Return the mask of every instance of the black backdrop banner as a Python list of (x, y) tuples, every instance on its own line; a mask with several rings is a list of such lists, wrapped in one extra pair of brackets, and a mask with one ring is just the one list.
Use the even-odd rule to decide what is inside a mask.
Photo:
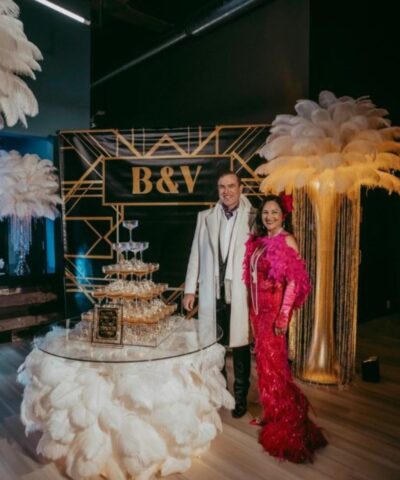
[(222, 171), (232, 170), (238, 173), (244, 185), (244, 193), (257, 204), (259, 180), (254, 170), (262, 161), (256, 153), (268, 134), (268, 125), (220, 125), (222, 126), (170, 129), (156, 129), (61, 131), (59, 136), (60, 167), (63, 202), (65, 272), (68, 316), (89, 308), (95, 302), (91, 294), (94, 288), (104, 282), (102, 267), (117, 260), (112, 246), (113, 242), (129, 240), (129, 234), (122, 224), (125, 219), (139, 219), (139, 227), (133, 230), (133, 241), (149, 241), (150, 247), (144, 253), (144, 260), (160, 263), (160, 271), (155, 274), (155, 281), (168, 283), (170, 287), (169, 296), (176, 299), (181, 293), (198, 211), (211, 207), (217, 200), (217, 178)]
[(218, 156), (198, 157), (192, 158), (183, 156), (181, 157), (166, 157), (162, 158), (146, 157), (131, 159), (112, 158), (104, 159), (104, 188), (103, 203), (110, 205), (168, 205), (174, 204), (185, 205), (202, 205), (215, 201), (215, 186), (220, 172), (230, 170), (232, 161), (229, 156)]

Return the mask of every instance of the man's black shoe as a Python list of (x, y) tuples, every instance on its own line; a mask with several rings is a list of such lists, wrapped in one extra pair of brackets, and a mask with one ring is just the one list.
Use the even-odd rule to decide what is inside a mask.
[(235, 418), (240, 418), (242, 417), (246, 414), (247, 410), (247, 403), (245, 402), (236, 402), (236, 404), (234, 409), (232, 412), (232, 417)]

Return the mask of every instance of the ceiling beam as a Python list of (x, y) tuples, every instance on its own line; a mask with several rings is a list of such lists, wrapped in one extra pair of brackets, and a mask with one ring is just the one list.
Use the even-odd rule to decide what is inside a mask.
[(201, 35), (212, 29), (217, 27), (241, 15), (262, 4), (273, 1), (274, 0), (230, 0), (208, 13), (202, 16), (191, 23), (181, 32), (173, 36), (154, 48), (135, 58), (95, 81), (91, 84), (91, 88), (96, 87), (108, 81), (118, 75), (184, 40), (191, 37)]

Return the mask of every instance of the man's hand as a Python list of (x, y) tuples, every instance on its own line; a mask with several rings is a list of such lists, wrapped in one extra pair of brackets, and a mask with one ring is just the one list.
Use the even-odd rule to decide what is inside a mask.
[(193, 309), (195, 300), (195, 294), (187, 293), (189, 294), (185, 294), (183, 300), (183, 305), (185, 309), (185, 310), (190, 311)]

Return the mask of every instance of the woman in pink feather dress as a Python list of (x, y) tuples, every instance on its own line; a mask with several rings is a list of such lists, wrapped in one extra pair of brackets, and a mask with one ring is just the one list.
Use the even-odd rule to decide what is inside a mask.
[(244, 279), (249, 289), (250, 315), (254, 338), (258, 378), (259, 397), (263, 408), (263, 418), (256, 423), (262, 426), (259, 439), (265, 450), (273, 456), (299, 463), (313, 460), (313, 454), (316, 449), (325, 446), (327, 442), (320, 429), (308, 417), (309, 402), (293, 381), (288, 359), (286, 334), (293, 309), (303, 304), (311, 288), (304, 262), (300, 257), (295, 238), (282, 227), (291, 210), (291, 197), (270, 195), (264, 199), (257, 213), (254, 233), (246, 243), (246, 253), (244, 263)]

